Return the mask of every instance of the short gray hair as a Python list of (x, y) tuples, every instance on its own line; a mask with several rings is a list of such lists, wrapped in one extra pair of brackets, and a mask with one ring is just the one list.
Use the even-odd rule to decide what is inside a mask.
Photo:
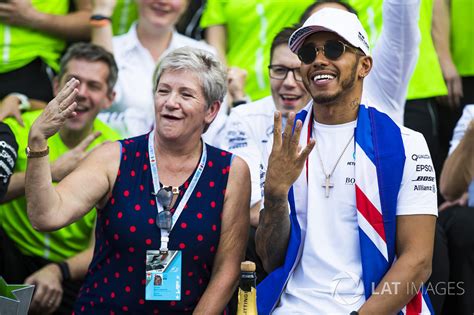
[(154, 77), (154, 91), (156, 91), (159, 81), (164, 72), (167, 71), (186, 70), (194, 72), (200, 79), (207, 105), (209, 107), (213, 102), (218, 101), (222, 103), (227, 91), (227, 72), (225, 67), (214, 55), (207, 51), (192, 47), (186, 46), (174, 50), (164, 57), (156, 69)]

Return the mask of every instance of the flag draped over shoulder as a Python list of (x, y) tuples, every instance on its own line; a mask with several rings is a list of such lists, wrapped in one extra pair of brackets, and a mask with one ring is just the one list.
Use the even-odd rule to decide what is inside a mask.
[[(402, 179), (405, 160), (405, 151), (399, 127), (385, 114), (380, 112), (373, 108), (360, 105), (357, 126), (355, 133), (355, 156), (356, 160), (355, 175), (356, 203), (362, 265), (362, 272), (365, 294), (365, 298), (368, 299), (383, 277), (390, 268), (395, 259), (396, 213), (398, 194)], [(292, 186), (287, 197), (290, 205), (290, 222), (291, 226), (290, 237), (284, 264), (268, 275), (259, 285), (257, 289), (257, 301), (259, 314), (269, 314), (276, 306), (290, 276), (299, 261), (301, 253), (301, 230), (296, 212), (295, 194), (299, 193)], [(434, 314), (426, 291), (422, 289), (399, 313), (408, 315), (423, 314)], [(308, 125), (310, 120), (308, 113), (312, 111), (311, 103), (296, 116), (296, 120), (302, 120), (303, 126), (300, 141), (301, 146), (306, 146)]]

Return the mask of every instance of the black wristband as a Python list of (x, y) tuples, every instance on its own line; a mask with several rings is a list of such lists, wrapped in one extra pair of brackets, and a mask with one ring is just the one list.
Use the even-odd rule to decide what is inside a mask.
[(55, 263), (60, 269), (62, 276), (62, 280), (63, 282), (71, 279), (71, 276), (69, 267), (67, 262), (65, 261), (61, 262), (57, 262)]
[(349, 315), (358, 315), (360, 314), (356, 311), (352, 311)]
[(236, 100), (238, 101), (233, 101), (232, 103), (232, 107), (236, 107), (243, 104), (245, 104), (248, 102), (245, 100)]
[(97, 21), (106, 20), (111, 21), (111, 18), (103, 15), (97, 14), (93, 15), (90, 18), (91, 21)]

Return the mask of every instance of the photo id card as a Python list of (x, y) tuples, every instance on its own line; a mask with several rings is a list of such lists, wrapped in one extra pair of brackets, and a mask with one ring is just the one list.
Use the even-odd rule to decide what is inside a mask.
[(163, 253), (158, 250), (147, 250), (146, 255), (146, 290), (145, 294), (146, 300), (177, 301), (181, 300), (181, 281), (182, 259), (182, 255), (181, 251), (171, 250), (166, 253)]

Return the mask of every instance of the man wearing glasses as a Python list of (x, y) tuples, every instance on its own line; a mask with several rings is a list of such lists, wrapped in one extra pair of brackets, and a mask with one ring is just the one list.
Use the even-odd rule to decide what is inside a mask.
[[(233, 108), (226, 123), (226, 137), (223, 148), (241, 156), (249, 166), (251, 174), (251, 226), (257, 227), (259, 219), (260, 201), (262, 197), (265, 173), (272, 145), (273, 125), (273, 117), (275, 110), (282, 112), (284, 126), (288, 113), (297, 112), (303, 108), (311, 98), (303, 84), (299, 68), (301, 63), (297, 56), (286, 46), (294, 28), (285, 28), (276, 35), (271, 46), (269, 71), (271, 91), (271, 95), (255, 102)], [(383, 5), (384, 27), (373, 52), (375, 63), (370, 75), (365, 81), (362, 103), (382, 104), (379, 109), (385, 112), (397, 123), (403, 124), (403, 111), (408, 82), (416, 63), (419, 39), (420, 40), (418, 25), (419, 2), (415, 1), (401, 5), (392, 1), (385, 1)], [(347, 5), (331, 1), (316, 3), (307, 9), (308, 15), (326, 7), (333, 7), (343, 10), (348, 10)], [(338, 50), (342, 49), (336, 42), (336, 46), (330, 46), (329, 49)]]
[(273, 145), (266, 178), (264, 208), (261, 213), (256, 235), (256, 246), (266, 271), (271, 272), (259, 286), (258, 306), (260, 314), (360, 314), (395, 314), (401, 311), (408, 314), (427, 314), (433, 312), (426, 292), (420, 288), (430, 275), (437, 207), (436, 189), (433, 168), (426, 142), (421, 134), (398, 125), (386, 114), (364, 104), (365, 77), (370, 73), (373, 63), (370, 52), (368, 37), (356, 15), (339, 9), (325, 8), (313, 15), (290, 37), (289, 47), (301, 61), (301, 78), (313, 100), (296, 115), (290, 112), (283, 133), (280, 112), (275, 114)]

